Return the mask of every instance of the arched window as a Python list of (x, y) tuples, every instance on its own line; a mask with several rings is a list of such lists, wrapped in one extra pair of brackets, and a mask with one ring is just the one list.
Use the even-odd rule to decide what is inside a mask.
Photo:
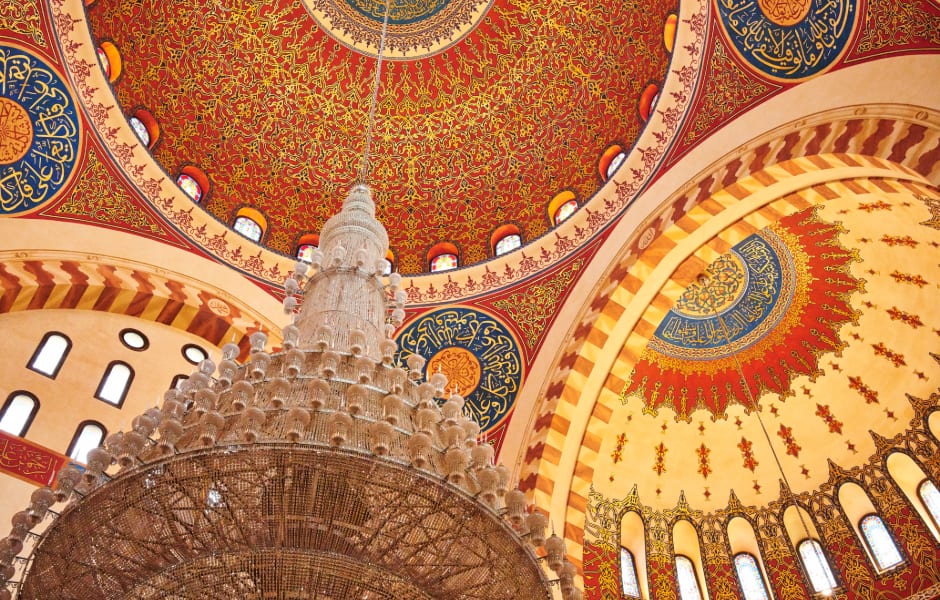
[(150, 112), (143, 108), (139, 108), (132, 113), (128, 120), (135, 133), (140, 140), (148, 149), (152, 149), (158, 141), (160, 132), (159, 126), (156, 120)]
[(106, 430), (103, 425), (95, 421), (85, 421), (79, 424), (66, 453), (71, 458), (81, 463), (87, 463), (87, 455), (90, 450), (99, 446), (106, 436)]
[(71, 340), (63, 334), (58, 332), (49, 332), (43, 338), (27, 365), (29, 369), (55, 379), (71, 348)]
[(233, 226), (234, 230), (247, 238), (257, 242), (261, 240), (266, 228), (266, 220), (260, 211), (249, 207), (243, 207), (237, 211)]
[(33, 395), (23, 390), (11, 393), (0, 412), (0, 430), (21, 437), (25, 435), (39, 407), (38, 399)]
[(518, 227), (512, 224), (506, 224), (499, 227), (493, 232), (490, 242), (495, 256), (500, 256), (522, 246), (522, 240), (521, 233)]
[(203, 193), (203, 188), (193, 177), (185, 173), (181, 173), (177, 178), (177, 183), (181, 189), (197, 203), (202, 199)]
[(260, 225), (249, 217), (241, 216), (236, 218), (234, 225), (235, 231), (254, 241), (260, 241), (263, 232)]
[(603, 181), (607, 181), (621, 165), (625, 159), (626, 155), (621, 144), (615, 143), (607, 147), (601, 156), (598, 162), (598, 169), (600, 177)]
[(935, 484), (930, 479), (925, 479), (918, 487), (917, 491), (918, 495), (927, 509), (929, 514), (933, 520), (935, 525), (940, 526), (940, 492)]
[(500, 256), (522, 246), (522, 237), (518, 234), (509, 234), (500, 239), (495, 246), (495, 252), (496, 256)]
[(456, 254), (450, 253), (442, 253), (432, 258), (430, 264), (430, 272), (439, 272), (454, 269), (459, 266), (459, 260)]
[(879, 569), (883, 571), (891, 568), (903, 562), (901, 554), (881, 517), (875, 514), (869, 514), (859, 521), (859, 527), (869, 551)]
[(635, 560), (633, 554), (626, 548), (621, 547), (620, 552), (620, 565), (622, 589), (624, 595), (630, 598), (640, 598), (640, 593)]
[(127, 364), (120, 361), (113, 361), (108, 366), (95, 394), (96, 398), (118, 407), (120, 407), (125, 399), (134, 376), (134, 370)]
[(655, 83), (649, 83), (640, 96), (638, 103), (638, 109), (641, 118), (644, 122), (648, 120), (658, 100), (659, 94), (659, 86)]
[(432, 247), (428, 254), (429, 272), (439, 272), (454, 269), (459, 266), (459, 252), (456, 246), (450, 243), (445, 242), (441, 242)]
[(681, 555), (677, 555), (675, 560), (677, 580), (681, 600), (703, 600), (694, 566), (692, 562), (688, 557)]
[(672, 53), (674, 46), (678, 22), (678, 18), (676, 13), (669, 13), (664, 24), (663, 33), (663, 38), (664, 46), (669, 53)]
[(554, 221), (556, 225), (568, 219), (577, 209), (578, 205), (576, 200), (571, 200), (561, 205), (555, 212)]
[(734, 556), (734, 564), (736, 572), (745, 600), (771, 600), (764, 581), (762, 573), (755, 557), (748, 553), (740, 553)]
[(386, 263), (383, 268), (382, 275), (390, 275), (393, 271), (395, 267), (395, 256), (391, 249), (388, 249), (386, 256)]
[(570, 190), (564, 190), (554, 196), (548, 205), (548, 216), (553, 226), (556, 226), (571, 216), (577, 210), (578, 206), (577, 198), (574, 192)]
[(801, 562), (809, 578), (815, 593), (829, 593), (838, 586), (828, 561), (819, 543), (813, 539), (806, 539), (798, 544), (798, 550)]
[(313, 251), (319, 247), (319, 234), (308, 233), (303, 235), (298, 239), (295, 252), (295, 256), (299, 260), (311, 263)]
[(120, 76), (122, 71), (122, 62), (120, 53), (117, 47), (111, 41), (104, 41), (96, 48), (100, 65), (110, 83), (115, 83)]

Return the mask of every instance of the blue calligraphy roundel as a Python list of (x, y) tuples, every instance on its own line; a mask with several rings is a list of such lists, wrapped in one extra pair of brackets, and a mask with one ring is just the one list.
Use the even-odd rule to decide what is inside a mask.
[(710, 280), (708, 287), (698, 283), (690, 285), (660, 323), (649, 346), (664, 355), (686, 361), (712, 360), (729, 356), (758, 342), (774, 329), (786, 313), (796, 292), (798, 276), (793, 258), (785, 244), (775, 233), (768, 229), (752, 235), (733, 247), (731, 252), (718, 258), (708, 269)]
[(858, 0), (715, 0), (720, 23), (735, 52), (754, 70), (774, 79), (785, 81), (797, 81), (820, 74), (832, 66), (847, 49), (858, 19)]
[(398, 335), (399, 351), (397, 359), (401, 364), (412, 354), (416, 353), (427, 359), (427, 375), (442, 371), (448, 378), (448, 390), (459, 392), (466, 400), (465, 410), (476, 420), (485, 432), (499, 424), (510, 411), (522, 382), (524, 367), (518, 343), (506, 325), (487, 313), (466, 307), (450, 307), (425, 313), (407, 325)]
[(32, 211), (51, 201), (66, 185), (74, 171), (79, 156), (80, 138), (80, 122), (72, 96), (56, 71), (41, 59), (19, 48), (0, 45), (0, 216), (21, 215)]

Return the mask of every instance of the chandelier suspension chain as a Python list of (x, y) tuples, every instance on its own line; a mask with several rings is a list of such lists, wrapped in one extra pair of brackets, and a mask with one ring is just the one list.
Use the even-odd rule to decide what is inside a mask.
[[(759, 408), (750, 388), (736, 350), (731, 342), (729, 330), (724, 320), (718, 312), (714, 300), (710, 286), (711, 278), (704, 274), (698, 276), (698, 282), (704, 287), (709, 306), (714, 316), (718, 321), (724, 340), (728, 347), (737, 372), (743, 384), (748, 403), (747, 407), (753, 410), (781, 477), (788, 500), (795, 506), (802, 527), (808, 539), (813, 539), (803, 512), (796, 502), (792, 487), (761, 415)], [(821, 554), (814, 549), (814, 554), (823, 573), (827, 572)]]
[(386, 42), (391, 0), (385, 0), (385, 10), (378, 54), (373, 88), (369, 111), (362, 159), (360, 169), (358, 183), (364, 184), (368, 184), (370, 154), (373, 131), (378, 98), (381, 82), (381, 77), (384, 54)]

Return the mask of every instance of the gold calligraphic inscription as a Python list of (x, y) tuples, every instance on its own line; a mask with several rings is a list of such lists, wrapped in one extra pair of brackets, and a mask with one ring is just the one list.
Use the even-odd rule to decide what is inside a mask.
[(41, 447), (30, 443), (25, 440), (4, 432), (0, 432), (0, 471), (39, 485), (48, 485), (52, 483), (58, 470), (67, 462), (66, 458)]
[(700, 317), (710, 317), (716, 312), (722, 312), (733, 304), (747, 285), (747, 276), (745, 268), (738, 256), (733, 253), (729, 253), (718, 258), (709, 268), (711, 275), (708, 287), (695, 283), (689, 286), (676, 303), (675, 311), (689, 316)]
[(789, 26), (797, 24), (805, 19), (812, 3), (811, 0), (758, 0), (759, 6), (762, 12), (768, 19), (781, 26)]
[(16, 102), (7, 98), (0, 98), (0, 164), (9, 164), (17, 161), (25, 156), (33, 141), (33, 128), (26, 110)]
[(449, 347), (441, 350), (428, 361), (427, 371), (428, 376), (439, 371), (448, 376), (448, 388), (455, 386), (459, 394), (465, 397), (469, 396), (476, 389), (480, 382), (482, 374), (481, 367), (478, 359), (468, 350), (456, 347)]

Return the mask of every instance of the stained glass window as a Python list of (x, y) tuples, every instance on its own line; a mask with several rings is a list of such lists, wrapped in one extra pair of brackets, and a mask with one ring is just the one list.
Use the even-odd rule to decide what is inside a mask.
[(125, 363), (118, 361), (114, 361), (108, 367), (100, 383), (97, 391), (94, 397), (119, 407), (123, 402), (133, 379), (134, 373), (130, 366)]
[(769, 595), (763, 577), (756, 559), (753, 555), (746, 553), (738, 553), (734, 558), (735, 570), (745, 598), (745, 600), (769, 600)]
[(105, 436), (105, 428), (96, 422), (85, 422), (80, 425), (70, 445), (69, 456), (73, 459), (81, 463), (87, 463), (87, 455), (90, 450), (100, 445)]
[(111, 75), (111, 68), (110, 61), (104, 49), (98, 46), (96, 49), (99, 62), (102, 69), (106, 76), (110, 79)]
[(0, 416), (0, 430), (16, 436), (24, 436), (38, 408), (38, 402), (35, 397), (30, 394), (23, 392), (14, 392), (8, 399)]
[(177, 183), (182, 190), (196, 202), (198, 202), (202, 199), (203, 193), (202, 187), (200, 185), (193, 177), (182, 172), (177, 179)]
[(28, 368), (51, 378), (55, 378), (65, 359), (71, 347), (71, 341), (64, 335), (57, 333), (48, 333), (42, 340), (28, 363)]
[(606, 174), (609, 179), (617, 170), (626, 158), (626, 153), (620, 152), (613, 158), (607, 168)]
[(940, 527), (940, 492), (934, 483), (929, 479), (922, 482), (918, 489), (918, 493), (925, 506), (936, 524)]
[(879, 569), (885, 570), (902, 563), (903, 559), (882, 518), (874, 513), (862, 519), (859, 526), (866, 543)]
[(816, 540), (810, 539), (806, 539), (799, 544), (798, 549), (801, 560), (808, 575), (814, 591), (818, 593), (830, 591), (837, 587), (837, 584), (826, 557), (820, 545)]
[(620, 555), (620, 563), (622, 587), (624, 595), (634, 598), (639, 598), (640, 594), (635, 562), (633, 555), (627, 548), (621, 548)]
[(455, 254), (449, 253), (445, 253), (435, 256), (430, 262), (430, 272), (439, 272), (454, 269), (458, 267), (458, 258)]
[(140, 140), (144, 145), (149, 147), (151, 140), (150, 134), (144, 123), (139, 118), (131, 116), (129, 119), (130, 124)]
[(296, 255), (298, 259), (309, 263), (312, 259), (312, 255), (313, 251), (318, 247), (313, 244), (304, 244), (299, 246)]
[(260, 241), (263, 232), (261, 226), (256, 222), (248, 217), (240, 216), (235, 219), (234, 228), (237, 232), (254, 241)]
[(576, 200), (569, 200), (560, 206), (556, 211), (554, 218), (555, 225), (557, 225), (569, 218), (577, 209), (578, 205)]
[(702, 595), (699, 586), (693, 563), (689, 558), (681, 555), (676, 555), (676, 561), (677, 579), (681, 600), (702, 600)]
[(520, 247), (522, 244), (522, 240), (520, 234), (510, 234), (504, 236), (496, 243), (495, 250), (496, 256), (500, 256)]

